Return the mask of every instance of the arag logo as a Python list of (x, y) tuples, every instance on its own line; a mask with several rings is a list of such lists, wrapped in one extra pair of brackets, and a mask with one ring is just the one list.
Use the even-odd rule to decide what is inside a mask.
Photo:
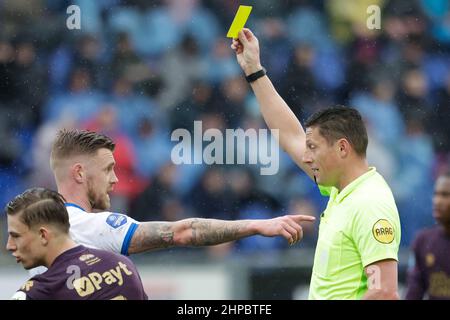
[(388, 244), (392, 242), (394, 240), (395, 236), (395, 231), (392, 225), (388, 220), (384, 219), (379, 219), (374, 225), (372, 231), (374, 238), (381, 243)]

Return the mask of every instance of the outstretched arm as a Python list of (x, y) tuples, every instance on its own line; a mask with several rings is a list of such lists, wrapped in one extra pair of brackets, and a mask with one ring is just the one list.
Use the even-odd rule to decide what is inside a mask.
[[(259, 103), (261, 111), (266, 123), (270, 129), (279, 129), (279, 142), (281, 146), (302, 169), (313, 179), (313, 174), (310, 168), (302, 162), (302, 157), (306, 147), (306, 143), (305, 132), (301, 124), (292, 111), (276, 90), (268, 77), (264, 76), (251, 83), (252, 88)], [(260, 61), (259, 44), (258, 40), (249, 29), (245, 28), (239, 32), (239, 40), (233, 40), (231, 47), (235, 50), (238, 62), (246, 75), (249, 75), (262, 69)]]
[(154, 249), (158, 249), (176, 246), (206, 246), (215, 245), (235, 240), (254, 235), (261, 235), (269, 237), (278, 236), (283, 236), (291, 245), (301, 240), (303, 236), (302, 228), (299, 222), (306, 221), (312, 222), (315, 218), (311, 216), (297, 215), (287, 215), (281, 217), (265, 220), (244, 220), (230, 221), (211, 219), (205, 219), (195, 218), (182, 220), (174, 222), (144, 222), (139, 225), (131, 240), (128, 253), (137, 253)]

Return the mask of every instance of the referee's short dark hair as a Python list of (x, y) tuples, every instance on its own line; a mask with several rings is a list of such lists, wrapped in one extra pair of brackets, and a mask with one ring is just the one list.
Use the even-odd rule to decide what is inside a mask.
[(368, 138), (365, 125), (359, 112), (353, 108), (342, 106), (337, 106), (319, 111), (310, 116), (305, 123), (305, 127), (317, 127), (320, 133), (327, 141), (331, 145), (339, 139), (345, 138), (350, 143), (357, 154), (365, 158), (368, 144)]
[(55, 226), (64, 233), (68, 233), (70, 227), (68, 213), (65, 204), (65, 198), (57, 192), (43, 188), (33, 188), (25, 191), (21, 194), (18, 195), (7, 204), (5, 208), (6, 214), (12, 216), (20, 214), (19, 220), (30, 228), (42, 224), (51, 224)]

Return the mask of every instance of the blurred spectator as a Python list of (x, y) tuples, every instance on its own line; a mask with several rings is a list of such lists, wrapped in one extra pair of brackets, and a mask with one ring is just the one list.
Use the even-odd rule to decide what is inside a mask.
[(431, 218), (424, 214), (431, 205), (432, 189), (432, 180), (431, 182), (433, 163), (433, 147), (431, 137), (426, 134), (422, 122), (415, 118), (407, 119), (406, 126), (406, 136), (398, 143), (399, 153), (397, 160), (397, 167), (395, 179), (391, 182), (391, 186), (395, 195), (402, 224), (402, 241), (403, 245), (409, 245), (416, 231), (422, 227), (431, 225)]
[(206, 171), (200, 179), (196, 186), (192, 188), (190, 193), (187, 198), (196, 215), (205, 218), (214, 218), (230, 220), (238, 219), (234, 215), (234, 214), (230, 200), (230, 195), (227, 191), (226, 181), (223, 169), (217, 166), (206, 168)]
[(381, 141), (379, 137), (379, 133), (369, 120), (366, 120), (365, 122), (370, 143), (368, 144), (367, 151), (367, 158), (370, 165), (376, 167), (378, 172), (383, 175), (389, 185), (392, 185), (393, 182), (397, 177), (396, 173), (397, 169), (397, 157), (397, 147), (389, 143), (387, 144)]
[(104, 87), (107, 84), (105, 76), (105, 66), (101, 58), (101, 44), (100, 39), (96, 36), (89, 34), (83, 34), (77, 41), (76, 49), (73, 60), (74, 62), (74, 68), (84, 69), (84, 70), (88, 71), (91, 77), (91, 86), (97, 89)]
[(205, 40), (200, 43), (200, 51), (207, 52), (211, 49), (210, 46), (218, 35), (218, 28), (216, 18), (208, 10), (201, 6), (199, 0), (186, 0), (182, 1), (174, 0), (164, 0), (148, 9), (149, 4), (142, 10), (130, 7), (118, 8), (112, 12), (109, 20), (112, 30), (117, 32), (124, 31), (129, 33), (135, 48), (142, 56), (159, 56), (179, 46), (183, 38), (188, 34), (197, 34), (198, 38)]
[(95, 1), (85, 0), (76, 0), (72, 3), (79, 6), (82, 13), (83, 18), (81, 20), (81, 30), (83, 33), (98, 34), (100, 35), (103, 31), (103, 23), (102, 18), (104, 10), (118, 4), (121, 0), (99, 0)]
[(377, 64), (380, 53), (380, 45), (376, 38), (372, 36), (368, 38), (359, 37), (350, 43), (347, 49), (349, 58), (347, 68), (346, 84), (343, 93), (344, 99), (351, 98), (351, 93), (355, 94), (361, 91), (365, 92), (369, 90), (370, 86), (370, 77), (380, 66)]
[(47, 97), (47, 91), (45, 71), (42, 67), (36, 60), (36, 49), (31, 39), (25, 38), (20, 38), (15, 41), (16, 57), (13, 71), (14, 73), (12, 80), (16, 97), (14, 102), (15, 110), (20, 116), (18, 117), (20, 122), (19, 126), (24, 127), (34, 127), (41, 122), (41, 109)]
[(150, 97), (154, 97), (158, 94), (162, 87), (163, 83), (157, 68), (137, 54), (131, 41), (129, 34), (121, 31), (116, 37), (116, 45), (109, 69), (109, 74), (115, 79), (122, 77), (126, 79), (136, 88), (140, 88), (144, 94)]
[(155, 119), (147, 118), (144, 117), (137, 123), (139, 131), (137, 135), (133, 137), (136, 153), (137, 162), (136, 165), (136, 169), (140, 176), (145, 177), (149, 177), (155, 175), (161, 168), (164, 164), (170, 161), (171, 146), (168, 140), (169, 136), (163, 132)]
[(175, 107), (188, 96), (192, 91), (192, 86), (195, 81), (205, 77), (206, 65), (200, 55), (197, 41), (192, 35), (186, 35), (181, 43), (179, 48), (170, 52), (163, 58), (161, 68), (164, 72), (161, 74), (164, 85), (158, 99), (159, 104), (164, 108), (170, 109)]
[(306, 119), (309, 115), (313, 113), (313, 107), (317, 101), (317, 97), (319, 90), (316, 85), (316, 81), (312, 71), (312, 67), (314, 60), (315, 52), (314, 48), (306, 44), (296, 46), (291, 62), (289, 63), (284, 82), (284, 87), (282, 90), (282, 95), (286, 98), (286, 102), (290, 107), (298, 119)]
[(257, 29), (261, 35), (261, 58), (273, 82), (277, 86), (282, 84), (288, 70), (289, 59), (291, 58), (293, 49), (288, 37), (287, 31), (287, 27), (280, 17), (269, 17), (261, 20), (257, 27)]
[(310, 5), (303, 6), (299, 6), (294, 8), (288, 12), (288, 33), (289, 37), (294, 44), (303, 43), (307, 43), (312, 45), (317, 48), (321, 48), (329, 46), (331, 41), (332, 41), (326, 26), (325, 15)]
[(114, 108), (115, 106), (118, 116), (119, 127), (134, 139), (136, 137), (140, 135), (140, 124), (143, 119), (152, 119), (159, 122), (163, 126), (162, 117), (156, 104), (153, 100), (142, 94), (137, 94), (131, 81), (124, 76), (120, 76), (115, 79), (111, 95), (112, 95), (112, 102)]
[(16, 96), (14, 89), (13, 77), (14, 55), (14, 49), (11, 43), (8, 39), (0, 38), (0, 95), (1, 101), (6, 102), (12, 99)]
[(20, 155), (22, 151), (22, 147), (19, 140), (13, 131), (15, 124), (14, 106), (11, 101), (17, 96), (14, 85), (14, 50), (12, 44), (7, 39), (0, 39), (0, 137), (2, 142), (0, 145), (0, 167), (5, 166), (11, 166)]
[(254, 174), (247, 168), (239, 168), (241, 167), (232, 169), (228, 172), (226, 179), (229, 183), (231, 195), (234, 201), (232, 211), (239, 215), (242, 211), (246, 212), (250, 206), (259, 205), (275, 213), (281, 209), (281, 203), (274, 198), (260, 189), (258, 185), (255, 182)]
[(132, 217), (140, 221), (145, 221), (149, 220), (158, 221), (174, 221), (182, 219), (186, 217), (185, 209), (181, 203), (179, 197), (176, 192), (175, 187), (177, 181), (176, 172), (176, 168), (172, 163), (167, 163), (155, 174), (154, 178), (145, 189), (133, 202), (130, 211), (133, 215)]
[(67, 112), (76, 119), (81, 122), (93, 117), (99, 110), (101, 104), (105, 99), (102, 93), (92, 88), (92, 75), (88, 69), (80, 68), (74, 68), (70, 77), (68, 91), (57, 95), (52, 96), (44, 107), (43, 114), (44, 121), (51, 121), (60, 117), (61, 114)]
[(116, 40), (116, 46), (112, 60), (111, 65), (112, 73), (114, 77), (120, 76), (126, 73), (128, 69), (136, 65), (142, 65), (144, 62), (135, 51), (130, 39), (129, 34), (122, 32), (117, 35)]
[(372, 130), (373, 135), (376, 136), (379, 141), (386, 146), (392, 148), (404, 133), (404, 121), (398, 107), (395, 103), (394, 97), (395, 89), (394, 83), (387, 78), (382, 78), (374, 79), (369, 92), (359, 93), (350, 100), (350, 105), (358, 110), (364, 118), (366, 118)]
[(192, 132), (195, 120), (200, 120), (200, 115), (206, 113), (216, 110), (213, 100), (213, 88), (210, 83), (202, 81), (194, 82), (192, 93), (190, 97), (171, 110), (170, 116), (171, 122), (170, 126), (172, 131), (182, 127)]
[(240, 76), (242, 75), (236, 63), (236, 59), (231, 50), (229, 50), (229, 41), (221, 38), (216, 41), (207, 61), (208, 65), (207, 68), (209, 71), (206, 77), (210, 83), (217, 84), (228, 78)]
[(433, 204), (433, 216), (436, 220), (438, 225), (423, 230), (418, 233), (414, 241), (408, 278), (408, 286), (405, 298), (409, 300), (419, 300), (423, 299), (438, 300), (450, 300), (450, 261), (447, 254), (450, 250), (450, 172), (439, 176), (434, 187)]
[(424, 75), (422, 71), (418, 69), (410, 69), (403, 74), (401, 81), (401, 86), (398, 94), (397, 101), (404, 118), (411, 118), (419, 120), (425, 125), (429, 126), (430, 117), (432, 110), (427, 100), (427, 83)]
[(450, 116), (450, 71), (449, 73), (444, 87), (438, 91), (437, 95), (436, 104), (436, 111), (433, 117), (433, 126), (435, 129), (433, 136), (436, 148), (439, 153), (445, 158), (450, 157), (450, 128), (449, 124)]
[(223, 80), (220, 87), (220, 91), (214, 96), (213, 101), (209, 109), (218, 113), (225, 119), (225, 128), (236, 128), (240, 126), (243, 118), (245, 115), (247, 99), (249, 92), (247, 84), (245, 83), (245, 79), (241, 76), (233, 76)]

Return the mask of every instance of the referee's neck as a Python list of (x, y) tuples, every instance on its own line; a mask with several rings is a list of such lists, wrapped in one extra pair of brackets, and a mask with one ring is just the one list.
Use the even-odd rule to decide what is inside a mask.
[(369, 171), (370, 170), (366, 159), (362, 159), (359, 161), (353, 161), (349, 162), (348, 166), (344, 169), (339, 180), (337, 188), (338, 188), (339, 192), (341, 192), (345, 187), (358, 178)]

